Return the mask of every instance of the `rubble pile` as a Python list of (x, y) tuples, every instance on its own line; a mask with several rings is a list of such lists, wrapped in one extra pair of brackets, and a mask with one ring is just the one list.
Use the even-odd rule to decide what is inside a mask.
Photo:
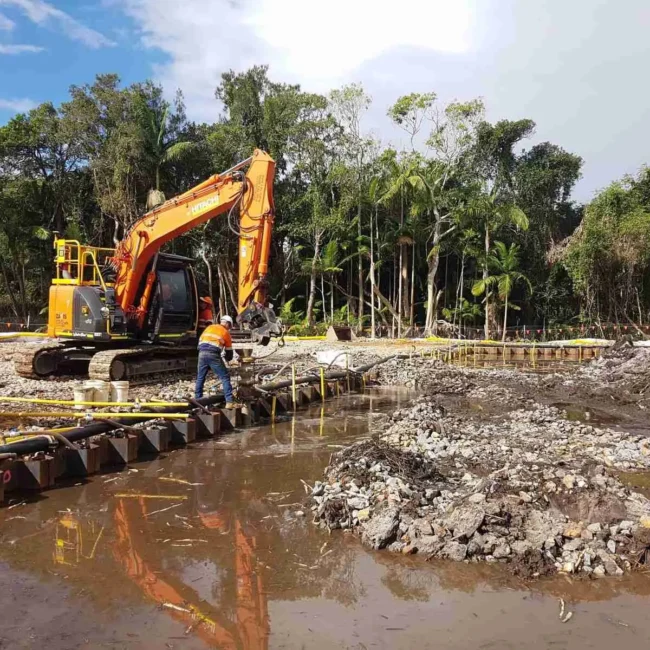
[(454, 560), (508, 562), (515, 572), (531, 577), (557, 571), (587, 575), (619, 575), (646, 561), (650, 546), (650, 500), (629, 490), (617, 479), (615, 470), (650, 469), (650, 439), (566, 420), (558, 409), (540, 406), (514, 411), (501, 419), (482, 422), (448, 416), (435, 402), (425, 398), (408, 408), (394, 412), (389, 428), (372, 440), (353, 445), (333, 455), (324, 482), (315, 483), (310, 498), (315, 523), (323, 527), (355, 530), (367, 546)]
[(463, 395), (473, 388), (475, 383), (468, 372), (445, 363), (441, 361), (428, 358), (423, 359), (415, 356), (410, 359), (393, 359), (377, 367), (378, 381), (383, 385), (396, 385), (410, 387), (437, 394), (452, 394)]
[(563, 381), (564, 385), (571, 386), (587, 382), (597, 386), (603, 386), (610, 390), (614, 389), (626, 391), (632, 393), (644, 393), (650, 386), (650, 348), (625, 346), (608, 350), (602, 357), (582, 367), (571, 377)]

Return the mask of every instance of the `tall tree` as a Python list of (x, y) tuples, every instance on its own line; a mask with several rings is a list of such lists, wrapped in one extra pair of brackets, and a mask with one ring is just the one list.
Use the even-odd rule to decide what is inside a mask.
[(372, 140), (364, 136), (362, 132), (361, 122), (372, 101), (360, 84), (350, 84), (340, 89), (332, 91), (330, 95), (330, 107), (344, 130), (344, 137), (342, 141), (344, 158), (352, 168), (354, 176), (354, 200), (356, 204), (356, 219), (358, 242), (357, 270), (358, 274), (358, 328), (363, 328), (364, 304), (364, 288), (362, 243), (363, 239), (363, 224), (362, 215), (364, 191), (364, 185), (369, 182), (367, 176), (367, 164), (369, 160), (369, 153), (373, 146)]
[(504, 314), (502, 340), (506, 341), (509, 299), (514, 286), (519, 283), (524, 284), (532, 295), (532, 285), (526, 276), (518, 270), (519, 266), (519, 246), (513, 243), (508, 247), (503, 242), (495, 241), (495, 251), (488, 257), (488, 265), (493, 274), (476, 281), (471, 292), (476, 296), (487, 294), (490, 287), (496, 287), (499, 299), (504, 303)]

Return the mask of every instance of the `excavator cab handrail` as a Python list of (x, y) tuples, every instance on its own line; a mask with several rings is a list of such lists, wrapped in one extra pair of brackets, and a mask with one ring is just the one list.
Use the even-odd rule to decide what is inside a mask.
[[(108, 259), (114, 255), (114, 249), (83, 245), (77, 240), (60, 238), (56, 237), (54, 241), (55, 254), (56, 274), (52, 282), (57, 285), (100, 286), (105, 290), (107, 285), (104, 281), (97, 258), (102, 256)], [(92, 274), (90, 278), (86, 277), (86, 269), (92, 269)], [(90, 262), (86, 261), (89, 257)]]

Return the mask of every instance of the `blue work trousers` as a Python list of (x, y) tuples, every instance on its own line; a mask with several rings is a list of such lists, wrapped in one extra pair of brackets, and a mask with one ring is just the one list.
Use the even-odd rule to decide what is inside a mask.
[(203, 392), (204, 386), (209, 370), (213, 371), (222, 384), (226, 402), (233, 402), (233, 392), (229, 372), (221, 356), (221, 351), (215, 347), (214, 350), (199, 350), (197, 378), (195, 388), (195, 399), (203, 397)]

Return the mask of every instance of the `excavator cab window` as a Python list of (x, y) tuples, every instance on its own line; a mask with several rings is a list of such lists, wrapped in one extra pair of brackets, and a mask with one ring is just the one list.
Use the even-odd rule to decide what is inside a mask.
[(167, 312), (186, 312), (191, 309), (188, 285), (185, 270), (181, 268), (173, 271), (164, 270), (158, 272), (158, 276), (161, 289), (161, 296), (163, 309)]

